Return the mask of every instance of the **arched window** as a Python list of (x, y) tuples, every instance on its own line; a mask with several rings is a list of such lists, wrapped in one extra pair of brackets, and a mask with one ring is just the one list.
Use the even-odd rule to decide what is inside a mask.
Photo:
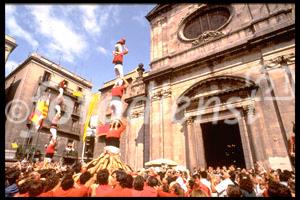
[(200, 8), (188, 16), (184, 19), (182, 21), (179, 26), (178, 37), (184, 41), (193, 41), (201, 37), (201, 35), (205, 35), (207, 33), (212, 31), (215, 32), (219, 32), (219, 30), (226, 26), (229, 22), (232, 17), (232, 13), (233, 9), (230, 5), (205, 5)]
[(200, 35), (206, 31), (215, 30), (216, 30), (226, 23), (230, 16), (230, 14), (229, 10), (224, 7), (220, 7), (222, 8), (216, 8), (206, 11), (208, 12), (201, 13), (197, 15), (187, 22), (184, 28), (183, 33), (186, 38), (191, 39), (197, 38)]

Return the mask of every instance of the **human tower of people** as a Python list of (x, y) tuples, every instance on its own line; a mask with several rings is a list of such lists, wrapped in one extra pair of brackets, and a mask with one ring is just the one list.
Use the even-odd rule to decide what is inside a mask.
[[(98, 172), (102, 169), (107, 169), (111, 173), (118, 169), (122, 169), (130, 173), (132, 170), (129, 166), (121, 161), (120, 156), (120, 140), (121, 134), (125, 131), (126, 127), (126, 122), (122, 119), (123, 109), (122, 97), (124, 93), (124, 91), (128, 85), (128, 83), (123, 74), (123, 56), (129, 52), (125, 45), (125, 39), (123, 38), (116, 43), (113, 53), (114, 58), (113, 61), (116, 78), (116, 80), (111, 92), (112, 97), (110, 105), (111, 113), (111, 122), (108, 130), (104, 132), (106, 145), (104, 151), (99, 157), (91, 161), (85, 166), (90, 173), (93, 174)], [(79, 172), (78, 177), (81, 176)]]
[[(111, 122), (108, 130), (106, 130), (104, 134), (105, 136), (106, 145), (102, 154), (98, 158), (94, 159), (85, 165), (86, 169), (92, 174), (96, 173), (102, 169), (108, 169), (110, 173), (117, 169), (123, 169), (127, 171), (132, 171), (132, 169), (126, 164), (121, 161), (120, 156), (120, 138), (121, 134), (125, 131), (126, 127), (126, 122), (122, 119), (123, 107), (122, 98), (124, 91), (128, 85), (128, 83), (124, 77), (123, 72), (123, 56), (129, 52), (125, 45), (125, 39), (123, 38), (116, 43), (113, 53), (114, 58), (113, 61), (116, 78), (116, 80), (111, 92), (112, 97), (110, 105), (111, 113)], [(45, 146), (46, 148), (44, 163), (44, 167), (45, 166), (52, 161), (57, 143), (57, 130), (59, 121), (62, 116), (62, 107), (64, 103), (64, 90), (66, 89), (67, 85), (65, 81), (61, 81), (59, 85), (59, 92), (58, 96), (54, 99), (55, 107), (55, 114), (52, 120), (50, 129), (51, 137), (48, 145)], [(50, 98), (50, 94), (46, 100), (39, 101), (37, 108), (33, 114), (30, 119), (34, 124), (38, 131), (43, 121), (47, 116)], [(80, 175), (78, 173), (78, 178)], [(103, 135), (103, 131), (101, 134)]]

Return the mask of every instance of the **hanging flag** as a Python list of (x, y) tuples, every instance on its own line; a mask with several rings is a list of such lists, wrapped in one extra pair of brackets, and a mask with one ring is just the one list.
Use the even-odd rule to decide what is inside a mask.
[(90, 102), (87, 114), (86, 120), (84, 126), (83, 141), (84, 143), (85, 141), (86, 136), (87, 132), (87, 129), (89, 125), (90, 119), (93, 113), (94, 107), (95, 109), (96, 103), (97, 105), (100, 97), (100, 93), (96, 93), (98, 94), (93, 94)]
[(83, 96), (82, 92), (78, 91), (73, 91), (73, 96), (79, 97), (83, 97)]
[(50, 95), (49, 95), (47, 100), (43, 100), (43, 99), (38, 100), (37, 105), (34, 112), (30, 115), (29, 120), (32, 122), (36, 129), (40, 129), (38, 128), (42, 125), (43, 119), (45, 119), (47, 116), (49, 107), (49, 103)]
[(11, 147), (14, 149), (17, 149), (18, 148), (18, 144), (16, 142), (12, 142), (14, 143), (11, 143)]

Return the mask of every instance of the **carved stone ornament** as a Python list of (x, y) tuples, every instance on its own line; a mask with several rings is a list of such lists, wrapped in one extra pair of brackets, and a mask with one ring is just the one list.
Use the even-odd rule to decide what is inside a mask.
[(162, 90), (162, 95), (164, 98), (171, 97), (172, 92), (171, 89), (172, 88), (168, 88), (170, 89)]
[(198, 37), (198, 38), (191, 43), (194, 45), (198, 45), (203, 43), (214, 39), (223, 35), (225, 35), (222, 32), (218, 31), (207, 31), (205, 32)]
[(135, 111), (130, 114), (130, 118), (137, 118), (141, 116), (142, 116), (143, 112), (144, 111)]
[(162, 98), (163, 94), (162, 92), (164, 91), (160, 90), (158, 91), (153, 93), (152, 97), (151, 98), (152, 101), (159, 100)]
[(285, 55), (282, 56), (279, 56), (275, 58), (267, 60), (264, 61), (264, 65), (266, 69), (273, 69), (283, 67), (281, 66), (287, 64), (291, 64), (295, 63), (295, 54), (293, 53)]
[(190, 124), (194, 123), (194, 118), (192, 117), (188, 117), (186, 121), (187, 125), (192, 125)]

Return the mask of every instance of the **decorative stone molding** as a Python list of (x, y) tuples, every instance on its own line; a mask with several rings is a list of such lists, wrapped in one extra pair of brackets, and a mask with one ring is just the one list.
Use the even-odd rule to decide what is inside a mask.
[(144, 112), (141, 110), (139, 111), (135, 111), (130, 114), (130, 118), (132, 119), (133, 118), (138, 118), (142, 116)]
[(192, 42), (192, 45), (197, 45), (201, 44), (205, 42), (207, 42), (214, 39), (224, 35), (222, 32), (218, 31), (206, 31), (202, 34), (196, 39)]
[(186, 120), (187, 125), (190, 125), (194, 123), (194, 117), (188, 117)]
[(167, 88), (169, 89), (161, 89), (153, 93), (152, 97), (151, 98), (152, 101), (160, 100), (162, 98), (167, 98), (171, 97), (172, 92), (171, 89), (172, 88)]
[(255, 106), (253, 100), (250, 104), (244, 105), (242, 106), (244, 114), (250, 116), (256, 115), (255, 114)]
[(172, 92), (171, 89), (172, 88), (168, 88), (170, 89), (162, 90), (162, 97), (165, 98), (171, 97)]
[(277, 57), (272, 59), (266, 60), (263, 61), (265, 69), (267, 70), (279, 68), (286, 64), (294, 64), (295, 62), (295, 54), (293, 53), (289, 54), (280, 56)]

